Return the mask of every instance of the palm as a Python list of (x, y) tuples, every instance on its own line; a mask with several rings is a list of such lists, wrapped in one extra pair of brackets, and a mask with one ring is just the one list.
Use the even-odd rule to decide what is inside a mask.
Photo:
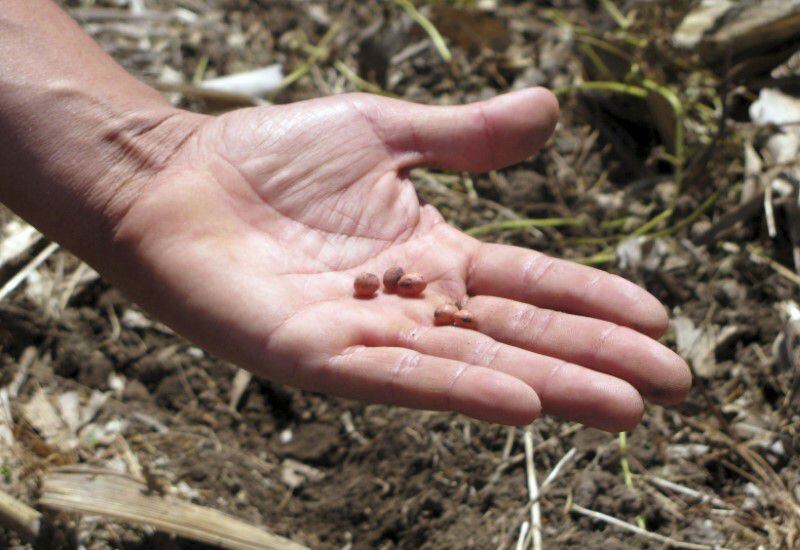
[[(540, 411), (540, 397), (546, 411), (611, 429), (632, 425), (642, 412), (637, 390), (671, 402), (685, 390), (685, 368), (678, 359), (641, 334), (604, 321), (538, 309), (527, 303), (603, 318), (656, 333), (663, 316), (645, 294), (618, 280), (514, 248), (483, 245), (447, 225), (432, 206), (421, 206), (405, 172), (415, 164), (434, 163), (461, 169), (486, 169), (524, 158), (546, 135), (547, 117), (504, 131), (504, 109), (481, 109), (464, 125), (465, 112), (437, 121), (435, 111), (360, 95), (234, 113), (205, 121), (163, 174), (134, 205), (121, 225), (120, 234), (162, 285), (163, 296), (153, 296), (151, 286), (137, 294), (140, 301), (191, 339), (273, 380), (337, 395), (424, 408), (453, 409), (480, 418), (509, 423), (527, 423)], [(353, 277), (362, 270), (379, 274), (396, 264), (425, 275), (430, 285), (421, 300), (380, 293), (371, 301), (353, 298)], [(467, 297), (480, 322), (480, 332), (433, 326), (432, 313), (436, 306)], [(581, 330), (578, 344), (569, 341), (573, 330)], [(414, 122), (420, 119), (434, 122), (433, 128)], [(570, 290), (570, 281), (584, 286)]]

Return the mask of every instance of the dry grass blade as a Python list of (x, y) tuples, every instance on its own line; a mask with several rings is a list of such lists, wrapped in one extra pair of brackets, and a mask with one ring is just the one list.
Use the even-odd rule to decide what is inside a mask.
[(42, 515), (37, 511), (33, 509), (4, 492), (0, 490), (0, 525), (16, 532), (27, 540), (32, 541), (36, 540), (39, 536), (42, 523)]
[(59, 249), (58, 243), (51, 243), (44, 249), (20, 271), (5, 284), (0, 290), (0, 300), (2, 300), (12, 292), (34, 271), (55, 252)]
[(247, 524), (219, 511), (185, 502), (169, 495), (148, 494), (148, 487), (143, 483), (127, 475), (92, 467), (69, 467), (51, 472), (43, 478), (42, 493), (39, 503), (44, 506), (70, 512), (80, 512), (102, 516), (138, 525), (150, 525), (160, 530), (192, 540), (233, 550), (277, 549), (299, 550), (305, 547), (251, 525)]
[(521, 524), (518, 539), (516, 545), (516, 550), (524, 550), (525, 545), (525, 541), (526, 541), (529, 528), (529, 523), (526, 521)]
[(758, 247), (752, 246), (748, 246), (747, 248), (750, 254), (750, 260), (756, 263), (766, 264), (783, 277), (799, 286), (800, 286), (800, 275), (764, 254), (762, 252)]
[(5, 264), (22, 256), (40, 240), (42, 236), (36, 229), (29, 225), (12, 220), (2, 229), (3, 237), (0, 243), (0, 268), (2, 268)]
[(570, 510), (580, 514), (621, 528), (632, 532), (646, 538), (657, 541), (663, 544), (668, 548), (677, 548), (691, 550), (722, 550), (721, 548), (713, 546), (678, 541), (660, 534), (651, 532), (634, 525), (602, 513), (587, 509), (573, 503)]
[(524, 431), (524, 444), (526, 460), (527, 485), (529, 497), (529, 500), (533, 503), (531, 507), (531, 530), (533, 542), (533, 546), (535, 550), (541, 550), (542, 546), (541, 521), (541, 506), (539, 500), (539, 490), (534, 463), (532, 434), (530, 430)]
[(664, 479), (651, 475), (645, 475), (644, 479), (656, 486), (662, 489), (685, 495), (698, 500), (703, 503), (709, 503), (717, 507), (725, 509), (732, 509), (733, 507), (719, 498)]

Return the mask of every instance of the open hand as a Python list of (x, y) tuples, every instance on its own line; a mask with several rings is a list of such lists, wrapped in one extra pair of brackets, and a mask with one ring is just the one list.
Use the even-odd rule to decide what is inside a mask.
[[(449, 226), (434, 207), (421, 205), (406, 172), (417, 165), (476, 171), (495, 169), (523, 160), (538, 149), (552, 132), (559, 106), (549, 91), (529, 89), (463, 107), (428, 107), (358, 93), (286, 105), (243, 110), (214, 118), (184, 113), (185, 131), (164, 169), (142, 189), (116, 222), (116, 243), (124, 258), (111, 272), (112, 279), (151, 312), (200, 345), (273, 381), (338, 396), (425, 409), (453, 410), (487, 421), (523, 425), (543, 412), (608, 430), (629, 429), (641, 420), (644, 397), (663, 404), (679, 402), (692, 382), (685, 362), (654, 340), (668, 326), (665, 311), (655, 298), (624, 279), (521, 248), (482, 243)], [(353, 298), (353, 278), (363, 270), (379, 274), (395, 264), (423, 274), (430, 283), (422, 298), (410, 299), (380, 292), (370, 300)], [(439, 304), (467, 298), (479, 331), (433, 326), (433, 311)]]

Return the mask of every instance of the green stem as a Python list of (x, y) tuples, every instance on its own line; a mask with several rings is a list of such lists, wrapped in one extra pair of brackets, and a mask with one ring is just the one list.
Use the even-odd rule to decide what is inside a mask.
[(565, 238), (560, 241), (563, 246), (579, 246), (604, 245), (621, 240), (624, 236), (613, 235), (605, 237), (585, 237)]
[(433, 23), (420, 12), (417, 9), (410, 0), (392, 0), (398, 5), (418, 24), (421, 26), (430, 37), (441, 57), (448, 63), (452, 60), (452, 56), (448, 48), (444, 39)]
[(711, 196), (704, 201), (699, 207), (683, 220), (674, 226), (660, 231), (648, 234), (647, 237), (652, 238), (659, 238), (669, 236), (692, 224), (695, 221), (705, 212), (715, 204), (719, 197), (719, 192), (714, 192)]
[(586, 224), (585, 220), (568, 218), (545, 218), (543, 219), (527, 219), (511, 220), (491, 223), (466, 230), (466, 234), (476, 237), (500, 231), (511, 230), (521, 230), (533, 228), (561, 227), (566, 226), (582, 226)]
[(623, 431), (619, 433), (619, 444), (621, 455), (621, 465), (623, 473), (623, 477), (626, 485), (630, 490), (634, 489), (631, 473), (627, 456), (627, 433)]
[(655, 228), (659, 224), (663, 221), (667, 219), (671, 216), (673, 212), (673, 208), (669, 208), (654, 217), (632, 232), (631, 236), (640, 236), (645, 234)]
[(580, 48), (601, 74), (605, 78), (613, 78), (613, 75), (611, 71), (591, 45), (587, 43), (581, 43)]
[(368, 81), (362, 78), (354, 71), (342, 61), (338, 60), (334, 62), (334, 67), (349, 81), (359, 90), (388, 97), (399, 98), (396, 95), (384, 90), (379, 86)]
[[(627, 448), (627, 435), (624, 431), (619, 433), (619, 444), (621, 456), (620, 460), (625, 484), (630, 491), (635, 492), (635, 489), (627, 456), (628, 449)], [(642, 529), (646, 529), (645, 520), (642, 514), (637, 517), (637, 524)]]
[(573, 261), (581, 264), (590, 266), (601, 265), (611, 263), (616, 260), (616, 255), (613, 249), (608, 248), (603, 251), (590, 257), (577, 259)]
[(623, 228), (634, 216), (625, 216), (620, 218), (619, 218), (602, 222), (599, 226), (605, 229), (612, 229)]
[(273, 96), (277, 95), (279, 91), (282, 91), (296, 82), (306, 74), (319, 60), (328, 55), (328, 47), (336, 35), (342, 28), (341, 22), (336, 21), (329, 29), (317, 45), (313, 47), (306, 61), (284, 78), (277, 90), (273, 92)]
[(608, 81), (592, 81), (572, 84), (554, 89), (553, 92), (557, 95), (562, 95), (577, 91), (603, 91), (626, 94), (642, 99), (646, 98), (648, 94), (648, 90), (638, 86), (625, 84), (620, 82)]
[(646, 89), (659, 94), (668, 102), (672, 109), (675, 117), (674, 156), (676, 193), (670, 208), (674, 207), (683, 190), (683, 173), (686, 161), (685, 140), (685, 110), (679, 97), (674, 91), (651, 80), (647, 79), (642, 83)]
[(612, 0), (600, 0), (603, 7), (615, 21), (621, 29), (626, 30), (631, 26), (631, 22), (617, 7)]
[(593, 46), (606, 51), (622, 59), (630, 61), (631, 59), (631, 55), (614, 45), (606, 41), (588, 34), (586, 35), (578, 35), (577, 40), (583, 43), (587, 43)]

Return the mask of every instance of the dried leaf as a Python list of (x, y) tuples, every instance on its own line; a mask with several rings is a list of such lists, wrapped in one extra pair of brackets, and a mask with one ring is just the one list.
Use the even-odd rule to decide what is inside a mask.
[(505, 52), (510, 44), (510, 34), (506, 26), (491, 12), (462, 10), (444, 5), (436, 5), (433, 10), (433, 18), (440, 33), (453, 43), (466, 51), (469, 55), (474, 56), (486, 51), (501, 53)]
[(76, 391), (70, 391), (58, 396), (57, 402), (59, 410), (61, 414), (61, 418), (66, 425), (72, 437), (76, 435), (81, 424), (80, 401), (80, 397)]
[(673, 322), (676, 338), (676, 343), (679, 354), (691, 363), (697, 375), (706, 378), (712, 378), (716, 372), (716, 364), (714, 352), (715, 348), (715, 336), (711, 327), (696, 327), (691, 319), (682, 315), (677, 315)]
[(641, 270), (649, 272), (655, 271), (661, 266), (669, 251), (667, 244), (661, 239), (653, 239), (641, 236), (624, 239), (617, 247), (616, 252), (617, 257), (622, 268), (637, 271)]
[(33, 396), (30, 401), (22, 406), (22, 413), (25, 418), (38, 432), (47, 443), (64, 451), (74, 448), (74, 441), (70, 441), (70, 435), (68, 427), (62, 419), (44, 391), (40, 388)]

